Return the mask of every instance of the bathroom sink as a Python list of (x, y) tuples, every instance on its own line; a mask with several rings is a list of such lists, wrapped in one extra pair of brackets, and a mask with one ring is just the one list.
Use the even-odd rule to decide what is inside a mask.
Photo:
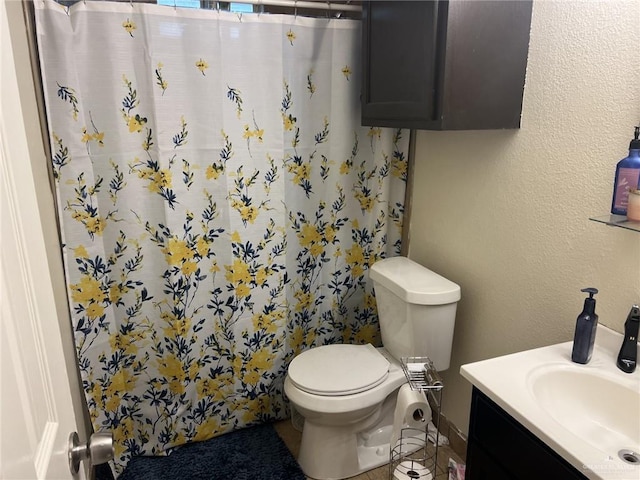
[(622, 335), (599, 324), (597, 332), (596, 343), (591, 361), (586, 366), (571, 362), (572, 341), (512, 354), (468, 364), (461, 367), (462, 375), (516, 420), (551, 448), (581, 473), (591, 480), (640, 480), (640, 368), (631, 374), (622, 373), (616, 366), (616, 359), (622, 340)]
[(544, 410), (559, 424), (584, 441), (588, 442), (596, 448), (603, 448), (616, 451), (623, 447), (629, 448), (640, 443), (640, 391), (626, 386), (620, 382), (616, 376), (609, 376), (591, 371), (577, 365), (556, 364), (542, 367), (532, 371), (528, 379), (530, 391), (537, 401), (539, 406)]

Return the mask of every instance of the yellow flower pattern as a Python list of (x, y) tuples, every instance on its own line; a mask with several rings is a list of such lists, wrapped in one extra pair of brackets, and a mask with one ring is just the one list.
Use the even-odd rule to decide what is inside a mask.
[(137, 29), (136, 23), (127, 18), (122, 24), (122, 26), (127, 32), (131, 37), (134, 37), (133, 32)]
[(199, 60), (195, 62), (195, 65), (197, 69), (201, 72), (203, 76), (206, 75), (205, 72), (209, 67), (208, 63), (204, 60), (201, 57)]
[[(332, 89), (348, 104), (357, 104), (358, 87), (351, 81), (330, 82), (337, 75), (351, 80), (357, 61), (342, 42), (335, 59), (317, 58), (305, 49), (324, 26), (296, 30), (292, 22), (273, 26), (287, 55), (300, 54), (286, 69), (262, 78), (244, 50), (242, 68), (216, 68), (224, 64), (211, 50), (181, 55), (146, 48), (139, 32), (151, 32), (143, 13), (129, 18), (113, 13), (110, 22), (95, 22), (96, 31), (118, 32), (124, 54), (108, 66), (120, 81), (108, 83), (102, 78), (89, 85), (63, 68), (53, 42), (43, 46), (44, 69), (54, 81), (45, 87), (51, 123), (52, 167), (58, 194), (74, 334), (83, 384), (93, 428), (114, 432), (116, 473), (120, 473), (133, 455), (160, 455), (183, 443), (204, 440), (251, 424), (285, 418), (290, 411), (281, 386), (291, 359), (309, 347), (338, 342), (380, 344), (375, 297), (367, 271), (378, 259), (399, 254), (404, 211), (408, 136), (401, 130), (362, 127), (329, 96)], [(220, 19), (242, 30), (252, 24), (220, 11)], [(68, 22), (41, 22), (51, 28)], [(335, 35), (356, 35), (344, 28)], [(156, 16), (163, 20), (165, 12), (160, 6)]]
[(286, 34), (286, 36), (291, 45), (293, 46), (293, 43), (296, 38), (296, 34), (290, 29), (289, 29)]

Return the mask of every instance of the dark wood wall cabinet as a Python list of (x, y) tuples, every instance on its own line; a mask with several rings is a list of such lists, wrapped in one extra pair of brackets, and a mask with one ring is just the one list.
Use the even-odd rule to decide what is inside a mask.
[(382, 1), (363, 1), (363, 48), (362, 125), (435, 130), (466, 130), (519, 128), (526, 69), (532, 8), (532, 0), (436, 0)]
[(588, 480), (585, 476), (555, 452), (474, 386), (473, 391), (466, 464), (466, 480), (539, 480), (543, 479)]

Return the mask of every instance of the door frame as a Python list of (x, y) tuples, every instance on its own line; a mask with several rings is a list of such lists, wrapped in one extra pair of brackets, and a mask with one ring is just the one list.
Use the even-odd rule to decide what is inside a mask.
[[(32, 52), (29, 44), (35, 44), (35, 35), (28, 19), (29, 0), (1, 0), (2, 15), (6, 15), (10, 45), (2, 46), (12, 50), (24, 131), (28, 156), (32, 177), (19, 180), (33, 182), (39, 215), (41, 235), (44, 239), (46, 259), (56, 312), (51, 312), (57, 318), (73, 408), (80, 441), (84, 443), (90, 436), (92, 429), (78, 368), (63, 264), (62, 253), (55, 206), (55, 195), (47, 166), (49, 162), (43, 139), (48, 137), (48, 132), (43, 132), (42, 126), (47, 124), (42, 119), (38, 100), (41, 90), (39, 76), (34, 75), (32, 68)], [(87, 478), (91, 478), (90, 469), (85, 465)], [(9, 72), (2, 71), (3, 82)]]

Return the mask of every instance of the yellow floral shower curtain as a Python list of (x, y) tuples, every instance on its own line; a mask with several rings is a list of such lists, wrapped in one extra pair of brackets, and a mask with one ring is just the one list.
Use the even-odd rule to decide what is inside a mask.
[(295, 355), (311, 346), (339, 342), (379, 342), (375, 302), (367, 270), (376, 259), (399, 254), (406, 174), (407, 133), (400, 131), (359, 126), (359, 21), (190, 10), (144, 4), (79, 2), (68, 9), (49, 0), (35, 2), (37, 30), (58, 199), (69, 295), (80, 371), (95, 430), (113, 430), (116, 442), (115, 472), (120, 472), (132, 455), (159, 454), (185, 442), (202, 440), (245, 426), (287, 416), (282, 386), (288, 364)]

